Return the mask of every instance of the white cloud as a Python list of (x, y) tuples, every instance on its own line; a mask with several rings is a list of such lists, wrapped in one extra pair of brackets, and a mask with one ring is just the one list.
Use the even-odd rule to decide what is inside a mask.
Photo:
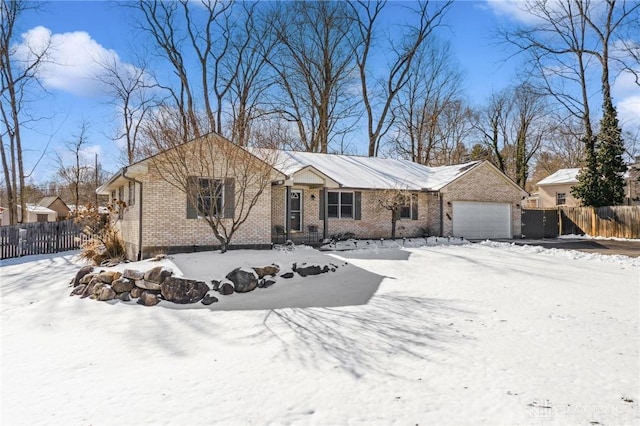
[(488, 7), (493, 11), (496, 16), (506, 17), (527, 24), (537, 23), (538, 19), (526, 9), (525, 4), (522, 0), (487, 0)]
[(22, 42), (16, 46), (16, 56), (23, 61), (29, 60), (33, 52), (42, 51), (49, 42), (50, 46), (46, 61), (41, 64), (38, 74), (45, 88), (67, 91), (77, 95), (93, 96), (104, 92), (104, 86), (95, 78), (104, 71), (99, 63), (114, 63), (120, 66), (132, 67), (132, 65), (122, 63), (117, 53), (113, 50), (104, 47), (91, 37), (89, 33), (82, 31), (54, 34), (46, 27), (37, 26), (22, 34)]

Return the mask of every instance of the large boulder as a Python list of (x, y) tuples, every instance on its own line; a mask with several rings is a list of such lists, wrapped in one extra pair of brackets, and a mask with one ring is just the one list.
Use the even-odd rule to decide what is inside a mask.
[(165, 300), (180, 304), (194, 303), (200, 301), (209, 290), (209, 287), (203, 281), (199, 281), (175, 277), (166, 277), (161, 285), (161, 293)]
[(102, 284), (100, 280), (95, 276), (94, 276), (89, 283), (87, 283), (84, 290), (81, 295), (81, 298), (85, 298), (93, 295), (95, 290), (95, 287), (100, 284)]
[(153, 306), (159, 303), (160, 299), (157, 294), (150, 292), (144, 290), (138, 299), (137, 303), (144, 306)]
[(133, 288), (135, 284), (130, 280), (125, 278), (121, 278), (114, 280), (111, 284), (112, 287), (115, 292), (118, 293), (130, 292)]
[(145, 290), (142, 289), (138, 287), (134, 287), (130, 292), (130, 297), (135, 298), (139, 298), (141, 295)]
[(269, 265), (271, 266), (259, 267), (255, 267), (251, 268), (257, 273), (259, 279), (261, 279), (268, 275), (270, 276), (274, 276), (278, 274), (280, 272), (280, 268), (276, 265)]
[(80, 284), (87, 284), (93, 279), (97, 276), (97, 274), (89, 273), (85, 275), (80, 279)]
[(142, 289), (147, 290), (160, 291), (161, 289), (161, 284), (156, 282), (149, 281), (142, 279), (144, 280), (139, 280), (135, 281), (135, 286)]
[(93, 266), (88, 265), (83, 267), (77, 272), (73, 282), (73, 286), (76, 287), (81, 284), (81, 280), (87, 275), (91, 273), (93, 270)]
[(123, 278), (126, 278), (135, 281), (144, 279), (144, 277), (145, 273), (137, 270), (129, 269), (125, 269), (122, 274)]
[(257, 273), (253, 270), (246, 269), (242, 268), (237, 268), (227, 274), (226, 278), (234, 284), (234, 288), (235, 292), (242, 293), (249, 292), (253, 290), (257, 287), (258, 283), (258, 277)]
[(158, 266), (151, 269), (145, 272), (144, 277), (144, 281), (149, 282), (160, 284), (164, 281), (164, 279), (172, 275), (172, 271), (168, 269), (164, 269), (162, 266)]

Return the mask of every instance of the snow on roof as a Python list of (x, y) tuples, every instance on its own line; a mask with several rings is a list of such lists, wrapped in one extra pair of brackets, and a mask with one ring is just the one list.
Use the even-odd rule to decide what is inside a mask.
[(567, 184), (568, 183), (577, 183), (577, 175), (581, 168), (572, 168), (568, 169), (560, 169), (554, 173), (538, 182), (537, 185)]
[[(450, 166), (429, 167), (420, 164), (405, 160), (372, 157), (290, 151), (279, 150), (275, 168), (290, 177), (298, 171), (308, 166), (312, 166), (322, 173), (339, 183), (343, 187), (365, 189), (382, 189), (439, 190), (475, 166), (480, 161), (474, 161), (462, 164)], [(260, 155), (260, 150), (254, 150), (255, 155)]]
[[(46, 207), (40, 206), (35, 204), (27, 203), (27, 210), (30, 212), (38, 214), (53, 214), (57, 215), (57, 212)], [(20, 206), (17, 207), (20, 208)]]

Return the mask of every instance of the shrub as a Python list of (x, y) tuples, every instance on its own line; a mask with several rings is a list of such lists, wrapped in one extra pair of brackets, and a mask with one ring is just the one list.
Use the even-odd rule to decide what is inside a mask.
[[(126, 255), (125, 245), (119, 234), (118, 230), (113, 227), (108, 214), (100, 214), (97, 208), (89, 205), (86, 210), (78, 214), (75, 220), (83, 225), (83, 233), (89, 237), (88, 241), (82, 245), (82, 252), (80, 256), (85, 259), (89, 260), (96, 265), (100, 265), (106, 262), (111, 263), (118, 263), (124, 260)], [(113, 205), (108, 206), (109, 213), (114, 213)]]

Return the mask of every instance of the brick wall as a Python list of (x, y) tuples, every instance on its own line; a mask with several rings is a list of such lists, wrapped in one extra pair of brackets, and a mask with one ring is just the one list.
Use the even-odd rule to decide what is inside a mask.
[[(352, 233), (359, 238), (391, 238), (391, 212), (381, 207), (378, 201), (379, 195), (376, 191), (341, 188), (340, 191), (354, 192), (359, 190), (362, 194), (361, 203), (361, 219), (357, 220), (349, 218), (342, 219), (334, 218), (329, 219), (328, 237), (335, 234)], [(428, 194), (418, 193), (418, 220), (404, 219), (398, 220), (396, 226), (396, 238), (405, 237), (422, 236), (424, 228), (428, 227), (427, 219), (429, 210), (427, 204)], [(303, 189), (303, 229), (306, 230), (308, 225), (317, 225), (321, 236), (324, 228), (324, 222), (320, 217), (320, 188), (306, 188), (293, 186), (292, 189)], [(285, 187), (272, 187), (272, 203), (271, 214), (272, 230), (276, 224), (284, 227), (285, 215)]]

